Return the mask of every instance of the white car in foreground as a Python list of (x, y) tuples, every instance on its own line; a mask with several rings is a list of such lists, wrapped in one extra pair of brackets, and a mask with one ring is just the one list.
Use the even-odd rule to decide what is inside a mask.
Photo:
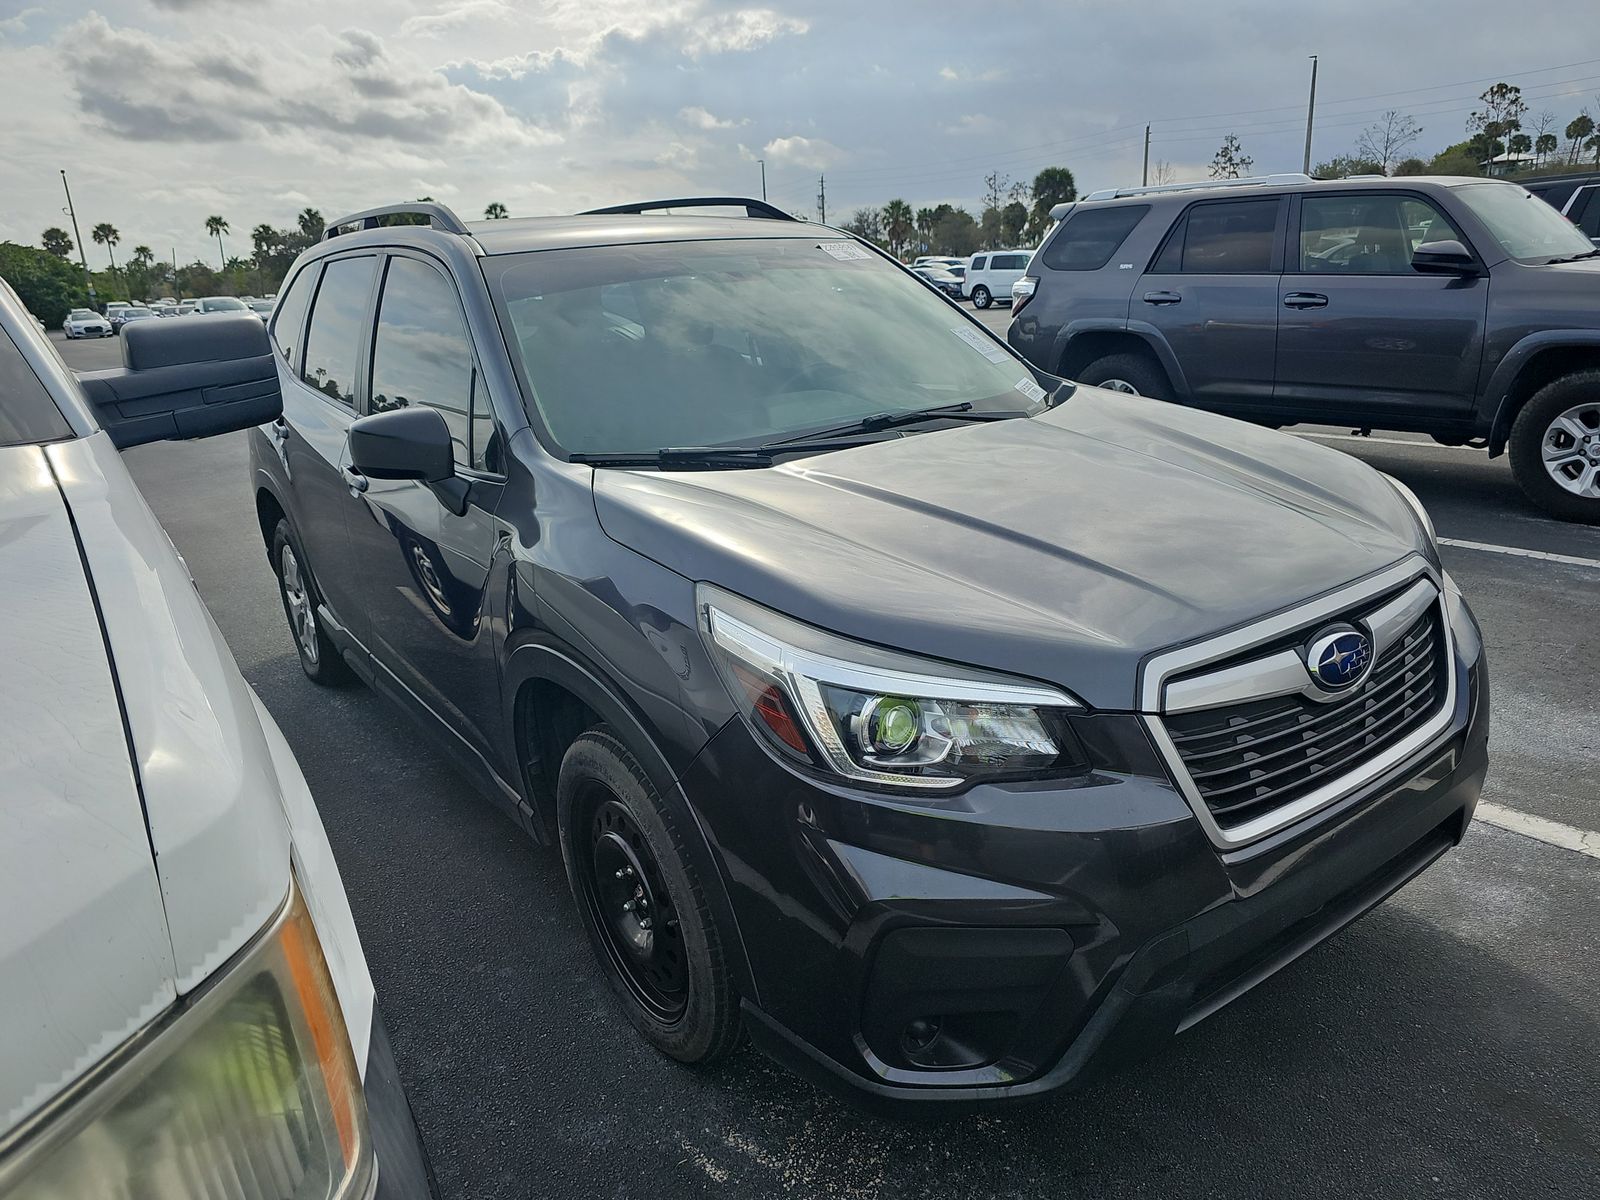
[[(159, 1197), (163, 1200), (418, 1197), (432, 1194), (427, 1165), (398, 1079), (339, 872), (307, 785), (280, 732), (241, 675), (175, 550), (125, 471), (117, 446), (254, 425), (281, 405), (265, 333), (253, 315), (201, 332), (154, 320), (128, 326), (123, 369), (73, 377), (7, 285), (0, 283), (0, 729), (0, 1198)], [(199, 406), (198, 394), (224, 386), (229, 399)]]
[(75, 339), (85, 337), (112, 337), (113, 331), (110, 322), (92, 310), (79, 308), (71, 310), (63, 325), (63, 331), (68, 339)]

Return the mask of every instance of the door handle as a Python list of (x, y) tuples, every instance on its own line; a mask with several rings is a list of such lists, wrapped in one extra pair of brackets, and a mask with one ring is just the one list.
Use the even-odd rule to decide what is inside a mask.
[(1181, 294), (1174, 291), (1161, 290), (1148, 292), (1143, 295), (1144, 302), (1157, 306), (1170, 305), (1180, 303), (1182, 299)]
[(352, 496), (359, 496), (367, 491), (369, 484), (368, 478), (354, 466), (348, 464), (343, 467), (344, 478)]
[(1284, 295), (1283, 300), (1284, 306), (1295, 309), (1305, 309), (1326, 307), (1328, 303), (1328, 297), (1324, 294), (1304, 292), (1292, 292)]

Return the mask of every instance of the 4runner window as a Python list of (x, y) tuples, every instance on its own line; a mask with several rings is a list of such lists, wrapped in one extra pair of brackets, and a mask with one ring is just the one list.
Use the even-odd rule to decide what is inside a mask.
[(1054, 270), (1083, 271), (1097, 270), (1107, 263), (1150, 209), (1150, 205), (1128, 205), (1108, 208), (1079, 208), (1067, 217), (1066, 223), (1051, 242), (1043, 257), (1044, 265)]
[(474, 467), (472, 415), (476, 375), (470, 343), (461, 317), (455, 287), (437, 269), (415, 259), (396, 256), (388, 261), (374, 343), (369, 411), (378, 412), (416, 405), (430, 406), (440, 412), (448, 426), (458, 466)]
[(485, 259), (485, 270), (527, 393), (551, 438), (568, 453), (653, 453), (663, 448), (762, 443), (878, 416), (952, 405), (1016, 413), (1037, 411), (1044, 399), (1030, 370), (1005, 347), (905, 273), (847, 241), (799, 238), (631, 245), (524, 253)]
[(1300, 274), (1411, 274), (1410, 260), (1415, 247), (1425, 242), (1464, 239), (1451, 222), (1430, 203), (1414, 197), (1391, 194), (1350, 193), (1330, 195), (1302, 195), (1298, 258)]
[(299, 365), (304, 318), (318, 272), (318, 264), (312, 264), (298, 273), (283, 292), (276, 306), (271, 325), (272, 336), (278, 347), (278, 351), (292, 371)]
[(314, 304), (306, 339), (303, 378), (305, 382), (339, 403), (353, 407), (362, 324), (367, 314), (367, 305), (376, 265), (374, 256), (333, 260), (325, 266)]
[(1547, 204), (1515, 185), (1503, 183), (1466, 184), (1455, 189), (1455, 194), (1487, 228), (1506, 254), (1520, 262), (1538, 263), (1593, 254), (1596, 248), (1584, 234)]
[(1277, 220), (1281, 202), (1276, 198), (1199, 204), (1191, 208), (1170, 237), (1153, 270), (1158, 273), (1215, 274), (1262, 274), (1271, 272)]

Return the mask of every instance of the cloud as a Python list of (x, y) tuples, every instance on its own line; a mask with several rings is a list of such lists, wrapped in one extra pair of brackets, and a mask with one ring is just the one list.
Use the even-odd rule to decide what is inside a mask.
[(1000, 122), (985, 114), (964, 114), (955, 121), (943, 126), (944, 132), (957, 135), (968, 134), (976, 134), (993, 135), (1004, 128)]
[(751, 123), (748, 117), (737, 122), (729, 119), (718, 118), (704, 107), (694, 106), (681, 109), (678, 115), (680, 120), (694, 127), (707, 131), (733, 128)]
[(403, 36), (435, 37), (471, 26), (480, 28), (485, 23), (506, 20), (517, 16), (517, 10), (503, 0), (462, 0), (435, 12), (411, 17), (401, 23), (399, 32)]
[(947, 82), (993, 83), (1003, 81), (1009, 78), (1009, 71), (998, 68), (979, 71), (966, 68), (959, 68), (946, 65), (939, 70), (939, 77)]
[(708, 54), (718, 54), (749, 51), (787, 35), (805, 34), (811, 25), (805, 20), (783, 16), (770, 9), (743, 9), (692, 21), (682, 51), (692, 57)]
[(45, 10), (39, 7), (30, 7), (22, 10), (8, 18), (0, 19), (0, 36), (11, 36), (23, 33), (27, 24), (31, 18), (43, 14)]
[(814, 169), (824, 169), (842, 160), (845, 156), (843, 151), (826, 140), (795, 136), (790, 136), (769, 141), (764, 148), (764, 154), (769, 161), (777, 165), (804, 167)]

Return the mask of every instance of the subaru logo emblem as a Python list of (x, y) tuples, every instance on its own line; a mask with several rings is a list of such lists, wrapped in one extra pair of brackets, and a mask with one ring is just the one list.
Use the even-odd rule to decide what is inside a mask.
[(1343, 691), (1355, 686), (1365, 678), (1372, 661), (1372, 646), (1366, 634), (1350, 626), (1343, 626), (1323, 631), (1313, 638), (1306, 653), (1306, 665), (1311, 675), (1322, 688), (1329, 691)]

